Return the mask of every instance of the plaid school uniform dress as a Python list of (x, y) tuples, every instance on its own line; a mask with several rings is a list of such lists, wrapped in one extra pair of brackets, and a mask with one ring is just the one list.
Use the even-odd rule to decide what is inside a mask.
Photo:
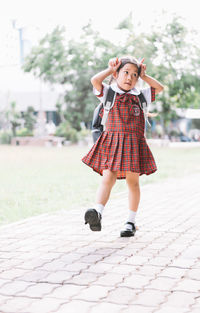
[[(109, 113), (105, 131), (102, 134), (85, 157), (81, 160), (95, 171), (101, 175), (103, 174), (103, 170), (108, 169), (112, 171), (117, 171), (117, 179), (122, 179), (126, 178), (126, 172), (129, 171), (148, 175), (154, 173), (157, 169), (154, 158), (148, 146), (144, 135), (145, 121), (143, 110), (141, 109), (137, 95), (139, 94), (138, 90), (130, 92), (121, 92), (116, 94), (115, 102)], [(155, 100), (155, 89), (150, 87), (142, 91), (148, 103), (149, 103)], [(105, 89), (109, 87), (103, 84), (103, 89), (101, 93), (98, 97), (101, 98)], [(110, 85), (114, 91), (120, 91), (118, 87)], [(102, 118), (103, 112), (100, 113)]]

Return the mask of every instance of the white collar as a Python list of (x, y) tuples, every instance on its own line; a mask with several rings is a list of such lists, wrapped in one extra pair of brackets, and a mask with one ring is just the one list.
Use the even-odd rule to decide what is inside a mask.
[[(114, 91), (120, 94), (124, 94), (126, 92), (122, 90), (116, 85), (118, 84), (114, 83), (110, 85), (112, 86), (111, 87), (113, 90)], [(129, 93), (127, 94), (139, 95), (140, 93), (139, 89), (138, 91), (135, 87), (126, 93)]]

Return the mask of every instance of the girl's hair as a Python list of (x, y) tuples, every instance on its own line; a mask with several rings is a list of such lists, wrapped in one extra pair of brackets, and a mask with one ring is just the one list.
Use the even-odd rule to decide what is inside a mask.
[(136, 66), (138, 69), (138, 77), (140, 74), (141, 69), (140, 66), (139, 62), (135, 57), (129, 56), (124, 56), (120, 58), (121, 62), (121, 64), (118, 69), (117, 72), (119, 72), (121, 68), (123, 68), (125, 65), (126, 64), (128, 63), (136, 65)]
[[(121, 62), (121, 64), (117, 70), (118, 73), (125, 65), (126, 64), (128, 63), (136, 65), (136, 66), (138, 69), (138, 77), (140, 74), (141, 68), (139, 62), (135, 57), (129, 56), (124, 56), (120, 58)], [(111, 78), (109, 82), (109, 86), (111, 84), (113, 80), (113, 76), (111, 76)]]

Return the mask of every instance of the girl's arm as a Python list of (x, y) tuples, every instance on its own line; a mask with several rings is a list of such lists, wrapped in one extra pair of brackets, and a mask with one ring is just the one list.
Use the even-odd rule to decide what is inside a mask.
[(155, 94), (157, 94), (161, 92), (164, 88), (164, 86), (159, 82), (155, 79), (150, 76), (145, 74), (143, 77), (141, 77), (146, 83), (150, 85), (150, 87), (156, 88), (155, 89)]
[(110, 60), (109, 59), (108, 68), (98, 73), (91, 78), (91, 82), (94, 88), (100, 92), (101, 92), (102, 88), (102, 83), (104, 80), (106, 78), (111, 75), (115, 72), (116, 72), (121, 63), (122, 62), (117, 59), (119, 58), (115, 58)]
[(155, 94), (157, 94), (161, 92), (164, 88), (164, 86), (162, 84), (152, 77), (146, 74), (146, 66), (147, 65), (143, 64), (144, 60), (144, 58), (143, 58), (140, 65), (141, 67), (141, 71), (140, 75), (141, 79), (145, 81), (148, 84), (155, 89)]

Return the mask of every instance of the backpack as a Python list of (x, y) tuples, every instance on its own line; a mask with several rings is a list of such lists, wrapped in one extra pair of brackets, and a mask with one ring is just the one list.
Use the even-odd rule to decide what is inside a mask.
[[(115, 101), (116, 93), (111, 87), (110, 85), (106, 97), (105, 102), (98, 105), (94, 111), (93, 115), (92, 124), (92, 135), (94, 143), (95, 143), (102, 133), (104, 131), (109, 112), (110, 110), (113, 106)], [(142, 110), (145, 111), (147, 110), (147, 102), (142, 92), (138, 95), (139, 99), (139, 103)], [(103, 119), (102, 117), (101, 119), (100, 113), (102, 109), (103, 107), (104, 109)]]

